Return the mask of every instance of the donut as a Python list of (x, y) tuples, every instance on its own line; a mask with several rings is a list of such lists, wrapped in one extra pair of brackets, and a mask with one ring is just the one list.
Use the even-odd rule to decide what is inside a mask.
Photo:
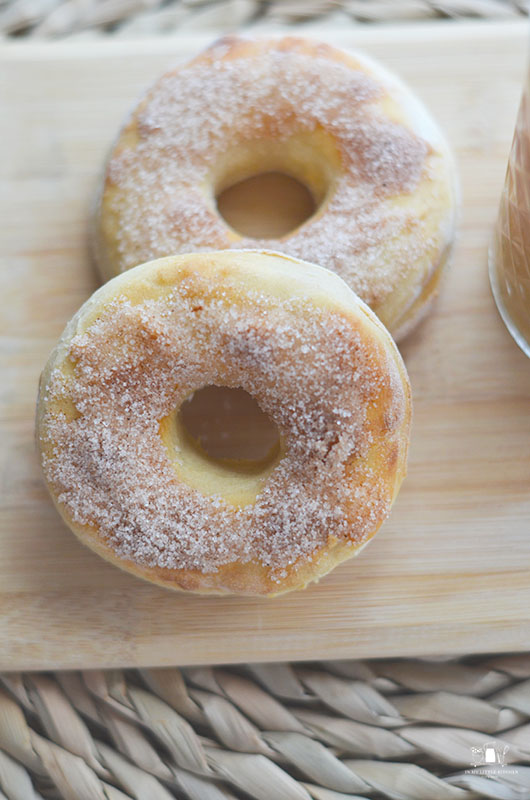
[[(103, 285), (82, 307), (67, 326), (44, 371), (40, 386), (37, 414), (37, 440), (46, 483), (62, 518), (81, 541), (111, 562), (156, 584), (200, 593), (272, 595), (303, 587), (358, 551), (371, 538), (387, 516), (405, 474), (411, 411), (410, 388), (405, 368), (393, 340), (373, 313), (334, 273), (283, 255), (254, 251), (225, 251), (169, 257), (135, 267)], [(239, 387), (251, 395), (279, 430), (279, 446), (267, 463), (246, 471), (241, 465), (208, 458), (186, 437), (178, 410), (203, 386)]]
[[(455, 228), (456, 188), (455, 171), (448, 145), (423, 106), (402, 83), (370, 59), (317, 42), (294, 37), (254, 40), (232, 37), (220, 40), (192, 61), (162, 76), (134, 109), (112, 148), (98, 195), (92, 235), (96, 260), (104, 280), (144, 261), (182, 252), (225, 249), (268, 249), (319, 264), (337, 273), (376, 313), (397, 340), (405, 335), (428, 309), (450, 254)], [(282, 173), (298, 180), (311, 192), (317, 210), (301, 226), (279, 238), (262, 240), (237, 233), (219, 214), (215, 198), (225, 189), (249, 177), (271, 172)]]

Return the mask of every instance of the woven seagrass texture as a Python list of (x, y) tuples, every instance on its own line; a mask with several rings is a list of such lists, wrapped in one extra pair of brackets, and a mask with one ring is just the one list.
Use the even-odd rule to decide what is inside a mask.
[(441, 18), (465, 19), (478, 18), (511, 19), (527, 13), (528, 0), (0, 0), (0, 36), (24, 35), (35, 38), (55, 38), (75, 35), (85, 37), (112, 34), (116, 36), (137, 36), (176, 32), (180, 34), (202, 32), (220, 33), (243, 29), (255, 32), (264, 32), (271, 28), (296, 26), (299, 30), (366, 23), (399, 22)]
[[(530, 653), (456, 660), (395, 660), (331, 662), (299, 665), (279, 664), (133, 671), (100, 671), (45, 674), (3, 674), (0, 678), (0, 798), (11, 800), (61, 799), (68, 800), (170, 800), (233, 800), (250, 797), (258, 800), (343, 800), (347, 798), (391, 798), (398, 800), (463, 800), (484, 797), (506, 800), (530, 798)], [(495, 754), (495, 763), (488, 763), (487, 752)]]

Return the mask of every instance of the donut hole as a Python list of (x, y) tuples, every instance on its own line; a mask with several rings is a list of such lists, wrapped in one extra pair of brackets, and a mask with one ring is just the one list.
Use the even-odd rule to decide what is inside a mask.
[(244, 236), (260, 239), (269, 239), (280, 238), (295, 230), (313, 215), (316, 209), (316, 203), (308, 187), (294, 177), (278, 171), (272, 171), (258, 174), (238, 182), (223, 190), (216, 198), (218, 212), (233, 230)]
[(253, 502), (270, 474), (282, 457), (284, 450), (279, 430), (274, 422), (260, 407), (257, 401), (243, 389), (209, 385), (197, 390), (185, 400), (177, 411), (162, 421), (160, 432), (174, 467), (182, 480), (205, 494), (217, 494), (235, 505), (242, 506)]
[(341, 157), (334, 139), (322, 128), (303, 130), (286, 138), (269, 138), (240, 142), (216, 157), (215, 167), (209, 175), (204, 187), (228, 227), (234, 240), (246, 237), (259, 240), (284, 238), (298, 229), (325, 208), (327, 199), (334, 193), (341, 170)]
[(211, 385), (198, 390), (182, 404), (179, 413), (180, 421), (191, 442), (209, 459), (230, 463), (233, 469), (246, 472), (250, 469), (260, 470), (276, 457), (280, 444), (280, 435), (276, 424), (264, 413), (255, 399), (243, 389)]

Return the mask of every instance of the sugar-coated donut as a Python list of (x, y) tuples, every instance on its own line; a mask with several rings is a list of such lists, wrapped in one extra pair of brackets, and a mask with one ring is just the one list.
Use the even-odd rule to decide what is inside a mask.
[[(332, 272), (286, 256), (254, 251), (224, 251), (170, 257), (133, 268), (99, 288), (68, 324), (43, 373), (38, 401), (37, 436), (46, 482), (62, 518), (85, 544), (118, 566), (164, 586), (200, 592), (270, 595), (304, 587), (359, 550), (374, 534), (388, 513), (405, 473), (411, 411), (410, 389), (405, 367), (389, 334), (371, 310)], [(204, 385), (240, 387), (252, 395), (280, 430), (280, 446), (275, 459), (259, 472), (235, 470), (232, 465), (210, 460), (192, 446), (183, 431), (177, 413), (183, 402)]]
[[(425, 108), (402, 83), (370, 59), (313, 41), (294, 37), (250, 40), (231, 37), (219, 41), (189, 63), (165, 74), (148, 92), (127, 121), (110, 154), (95, 214), (94, 249), (101, 273), (105, 280), (139, 263), (174, 253), (229, 248), (277, 250), (335, 271), (372, 308), (397, 340), (408, 332), (427, 310), (451, 251), (455, 225), (455, 171), (449, 149)], [(223, 189), (251, 176), (271, 171), (286, 173), (309, 187), (318, 209), (303, 225), (280, 239), (259, 240), (239, 235), (219, 215), (215, 199)]]

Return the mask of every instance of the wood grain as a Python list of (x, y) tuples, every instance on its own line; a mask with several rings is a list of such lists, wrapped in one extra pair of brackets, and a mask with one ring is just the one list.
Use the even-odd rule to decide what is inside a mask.
[(456, 258), (433, 314), (402, 347), (413, 385), (415, 412), (409, 474), (390, 519), (363, 554), (305, 592), (274, 600), (211, 599), (180, 595), (147, 585), (117, 570), (86, 551), (62, 525), (43, 487), (33, 445), (33, 412), (38, 374), (66, 321), (98, 284), (86, 247), (88, 215), (102, 159), (123, 116), (141, 90), (176, 58), (187, 57), (206, 43), (204, 38), (43, 45), (5, 45), (1, 52), (1, 99), (4, 147), (1, 169), (2, 328), (0, 567), (0, 669), (71, 668), (521, 650), (530, 642), (530, 363), (512, 342), (494, 308), (487, 277), (487, 249), (501, 187), (524, 69), (527, 32), (525, 24), (439, 24), (343, 31), (332, 41), (365, 49), (402, 75), (429, 105), (456, 149), (462, 178), (463, 212)]

